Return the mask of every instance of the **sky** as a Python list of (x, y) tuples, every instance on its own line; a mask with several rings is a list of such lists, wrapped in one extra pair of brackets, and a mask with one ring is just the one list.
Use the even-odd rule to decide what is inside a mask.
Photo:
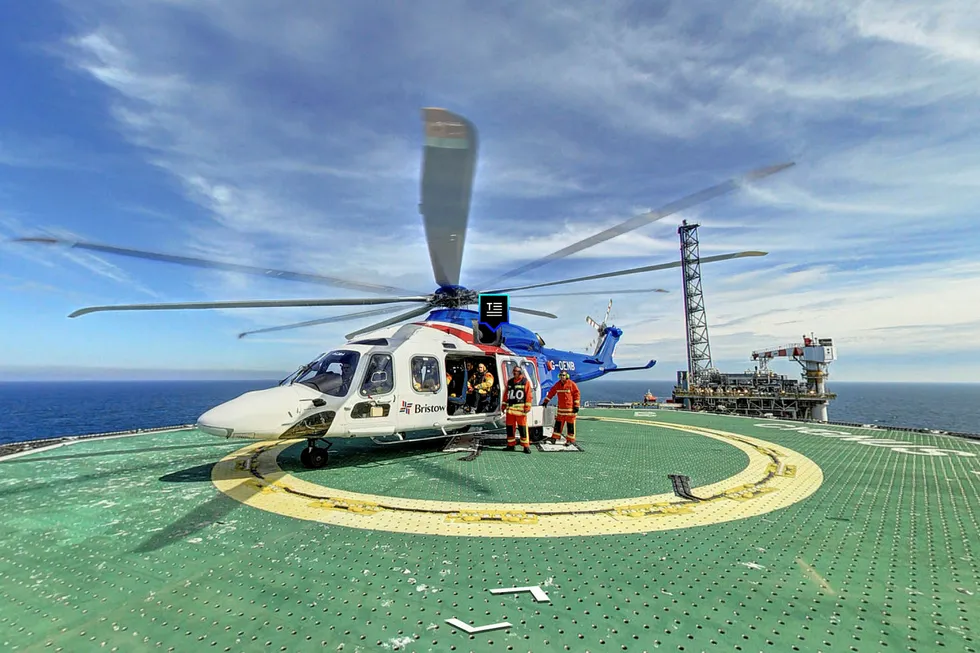
[[(799, 341), (805, 332), (835, 339), (839, 358), (830, 368), (832, 381), (975, 381), (980, 361), (980, 149), (980, 15), (968, 0), (898, 1), (605, 2), (281, 2), (198, 0), (90, 0), (84, 3), (37, 0), (0, 7), (0, 378), (20, 378), (40, 369), (78, 379), (129, 370), (135, 374), (280, 375), (345, 342), (342, 336), (370, 319), (239, 338), (242, 331), (350, 312), (344, 308), (99, 313), (68, 320), (68, 313), (85, 306), (134, 303), (359, 296), (363, 292), (19, 243), (9, 238), (44, 235), (355, 279), (431, 292), (435, 289), (418, 203), (423, 138), (420, 107), (440, 106), (468, 117), (479, 131), (480, 148), (461, 283), (475, 284), (651, 209), (759, 167), (793, 160), (787, 171), (514, 279), (532, 283), (677, 260), (679, 221), (698, 222), (701, 255), (764, 249), (766, 257), (705, 264), (702, 271), (713, 362), (725, 371), (744, 371), (753, 350)], [(510, 301), (560, 315), (558, 320), (521, 315), (520, 323), (541, 333), (550, 346), (583, 351), (594, 336), (585, 316), (601, 319), (612, 297), (611, 322), (625, 330), (615, 358), (621, 366), (657, 359), (657, 367), (618, 378), (670, 379), (687, 366), (681, 273), (676, 269), (554, 288), (595, 294)], [(654, 288), (670, 292), (611, 296), (609, 290)], [(775, 369), (795, 376), (799, 367), (786, 360)]]

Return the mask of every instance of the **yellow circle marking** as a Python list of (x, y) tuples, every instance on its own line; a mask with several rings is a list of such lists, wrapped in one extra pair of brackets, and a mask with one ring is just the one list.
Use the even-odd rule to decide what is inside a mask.
[(212, 482), (221, 492), (249, 506), (295, 518), (355, 528), (423, 534), (488, 537), (561, 537), (635, 533), (695, 527), (757, 516), (789, 506), (808, 497), (820, 487), (824, 478), (820, 467), (802, 454), (757, 438), (712, 429), (644, 420), (594, 417), (602, 421), (660, 427), (708, 437), (732, 445), (748, 455), (750, 463), (741, 472), (723, 481), (691, 489), (693, 496), (710, 499), (702, 502), (684, 500), (671, 493), (616, 499), (559, 503), (487, 503), (448, 501), (434, 501), (376, 495), (330, 488), (305, 481), (283, 471), (277, 464), (278, 454), (300, 440), (271, 443), (257, 442), (226, 456), (212, 469)]

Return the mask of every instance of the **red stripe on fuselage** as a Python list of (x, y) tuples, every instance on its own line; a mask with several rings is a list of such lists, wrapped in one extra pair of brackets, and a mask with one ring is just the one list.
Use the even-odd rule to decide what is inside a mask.
[(484, 345), (474, 341), (472, 332), (461, 327), (442, 323), (432, 322), (421, 322), (416, 324), (442, 331), (478, 348), (487, 353), (510, 355), (512, 353), (505, 348), (488, 345)]

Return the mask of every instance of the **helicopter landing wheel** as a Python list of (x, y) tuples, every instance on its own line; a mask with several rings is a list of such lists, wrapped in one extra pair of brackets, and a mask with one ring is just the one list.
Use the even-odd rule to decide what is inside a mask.
[(302, 450), (300, 457), (301, 463), (306, 467), (312, 469), (317, 469), (325, 467), (329, 461), (328, 449), (332, 446), (328, 441), (327, 447), (316, 447), (316, 439), (309, 439), (307, 447)]

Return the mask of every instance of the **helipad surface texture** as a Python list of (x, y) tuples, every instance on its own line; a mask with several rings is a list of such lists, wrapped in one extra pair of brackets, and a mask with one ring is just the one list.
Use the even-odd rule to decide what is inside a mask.
[[(328, 468), (308, 471), (297, 464), (298, 446), (220, 440), (193, 430), (77, 443), (0, 462), (0, 644), (4, 650), (433, 651), (979, 651), (980, 636), (980, 441), (947, 436), (655, 411), (582, 410), (578, 433), (583, 451), (513, 453), (487, 448), (470, 460), (437, 442), (370, 449), (358, 442), (336, 442)], [(668, 474), (686, 474), (700, 502), (675, 497)], [(539, 587), (547, 601), (528, 592), (493, 594), (491, 589)], [(510, 627), (470, 634), (465, 631), (504, 622)]]

